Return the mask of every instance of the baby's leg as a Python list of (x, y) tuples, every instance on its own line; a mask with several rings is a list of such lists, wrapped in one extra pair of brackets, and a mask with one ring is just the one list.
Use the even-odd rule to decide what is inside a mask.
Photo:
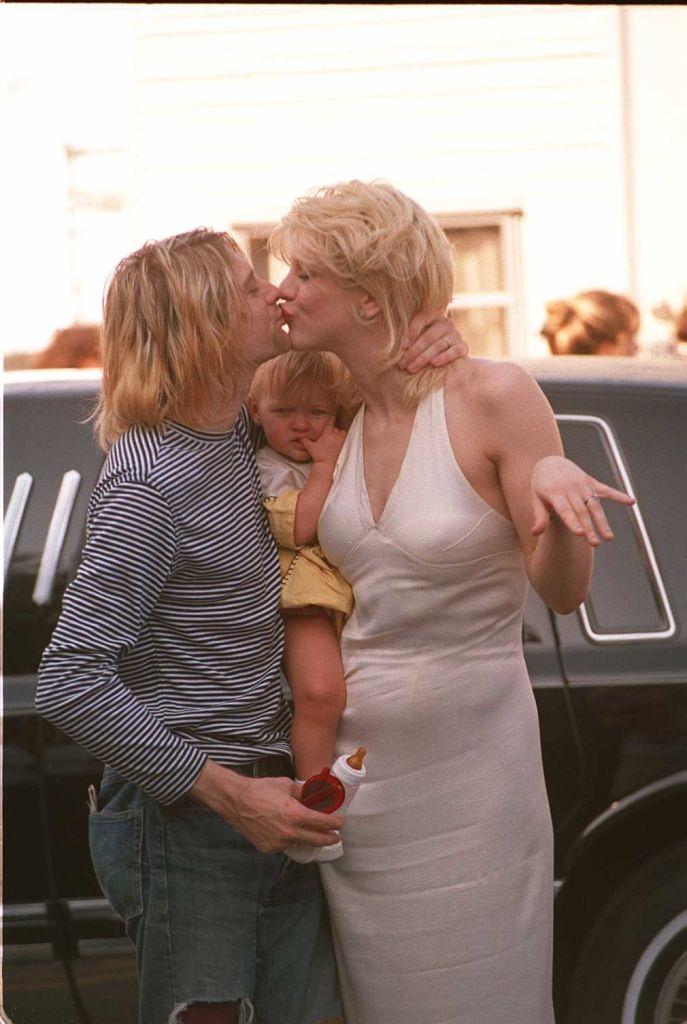
[(336, 731), (339, 719), (345, 705), (346, 695), (344, 677), (339, 644), (330, 617), (321, 609), (313, 608), (298, 612), (284, 613), (285, 633), (284, 669), (294, 697), (294, 716), (291, 738), (297, 778), (305, 779), (332, 764)]

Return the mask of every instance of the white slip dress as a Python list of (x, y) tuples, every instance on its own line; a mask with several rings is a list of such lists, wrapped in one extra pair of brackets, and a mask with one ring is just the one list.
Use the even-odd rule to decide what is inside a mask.
[(442, 387), (420, 402), (400, 474), (377, 524), (373, 520), (363, 474), (363, 407), (351, 426), (317, 533), (325, 553), (353, 585), (356, 605), (341, 637), (348, 696), (337, 740), (337, 754), (368, 747), (368, 775), (345, 818), (343, 858), (320, 868), (329, 903), (347, 1024), (553, 1024), (551, 985), (553, 871), (552, 828), (542, 768), (538, 715), (522, 652), (522, 615), (528, 584), (515, 527), (475, 493), (455, 461), (446, 425)]

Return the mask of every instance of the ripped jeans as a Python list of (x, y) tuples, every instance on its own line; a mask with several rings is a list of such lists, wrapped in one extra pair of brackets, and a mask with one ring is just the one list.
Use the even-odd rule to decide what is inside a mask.
[(124, 920), (128, 936), (136, 945), (139, 980), (139, 1024), (169, 1024), (190, 1003), (238, 1002), (241, 1021), (257, 1024), (311, 1024), (340, 1016), (341, 1010), (325, 903), (315, 865), (299, 865), (282, 854), (262, 854), (218, 815), (187, 797), (171, 807), (160, 806), (137, 787), (106, 769), (100, 792), (99, 810), (91, 813), (89, 827), (92, 858), (98, 880), (113, 909)]

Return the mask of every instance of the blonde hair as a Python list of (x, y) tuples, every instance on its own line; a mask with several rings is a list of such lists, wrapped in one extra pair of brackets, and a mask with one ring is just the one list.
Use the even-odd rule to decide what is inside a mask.
[(571, 300), (555, 300), (546, 304), (547, 318), (539, 333), (546, 338), (552, 354), (596, 354), (600, 346), (605, 343), (614, 344), (622, 333), (633, 339), (639, 328), (639, 311), (633, 302), (624, 296), (600, 290), (594, 290), (580, 293)]
[[(369, 183), (354, 180), (318, 190), (297, 200), (270, 237), (270, 249), (287, 262), (297, 261), (306, 272), (328, 274), (344, 287), (360, 286), (379, 304), (381, 321), (390, 338), (381, 356), (386, 366), (394, 365), (399, 357), (403, 340), (411, 320), (418, 312), (444, 313), (453, 293), (453, 273), (449, 244), (439, 225), (414, 201), (387, 183), (376, 181)], [(442, 380), (447, 370), (428, 367), (407, 380), (406, 399), (413, 405)], [(365, 323), (353, 310), (358, 322)]]
[(119, 263), (108, 282), (105, 296), (101, 350), (103, 374), (101, 396), (96, 416), (97, 432), (101, 445), (107, 449), (130, 426), (160, 427), (164, 419), (179, 416), (199, 423), (223, 401), (229, 402), (235, 395), (238, 375), (248, 373), (249, 364), (235, 344), (237, 337), (248, 328), (249, 316), (247, 302), (232, 273), (230, 259), (244, 254), (228, 234), (201, 228), (158, 241), (151, 241)]
[(249, 401), (258, 405), (269, 398), (296, 401), (317, 392), (324, 394), (346, 417), (350, 417), (361, 401), (355, 385), (347, 369), (336, 355), (325, 352), (305, 352), (289, 351), (261, 364), (256, 371), (249, 392)]

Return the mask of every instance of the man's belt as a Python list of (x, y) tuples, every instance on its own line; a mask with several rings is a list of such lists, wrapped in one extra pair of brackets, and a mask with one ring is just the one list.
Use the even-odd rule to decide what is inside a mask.
[(257, 777), (294, 777), (294, 771), (291, 759), (288, 755), (281, 754), (279, 755), (265, 755), (251, 762), (226, 766), (231, 770), (244, 776)]

